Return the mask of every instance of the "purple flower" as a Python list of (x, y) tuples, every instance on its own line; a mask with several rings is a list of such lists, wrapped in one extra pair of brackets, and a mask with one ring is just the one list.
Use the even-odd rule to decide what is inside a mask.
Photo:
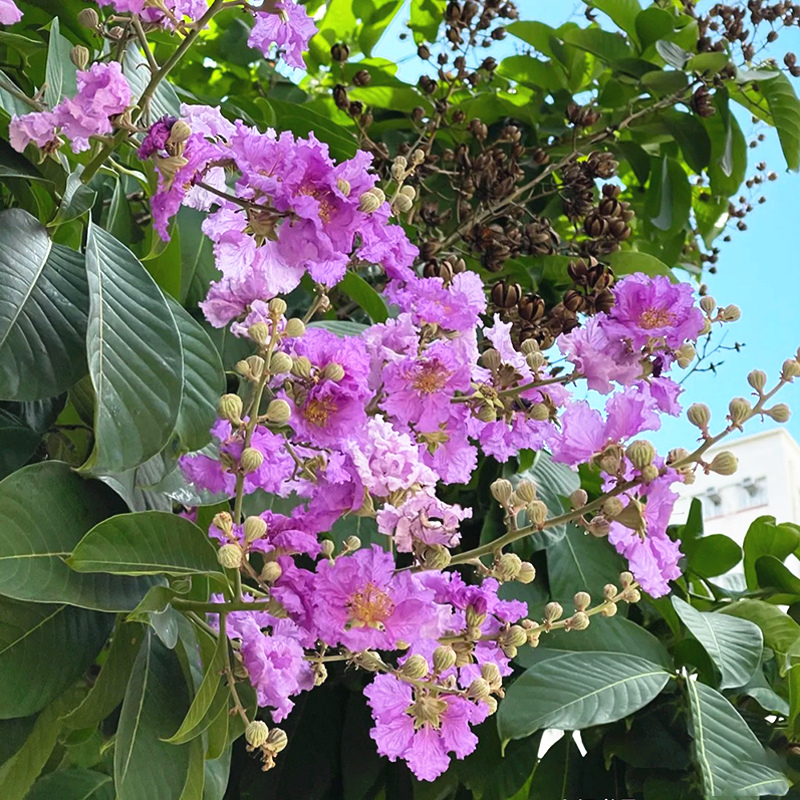
[(103, 6), (111, 5), (120, 13), (129, 13), (140, 17), (147, 22), (160, 24), (168, 28), (174, 28), (174, 20), (181, 20), (186, 17), (192, 20), (198, 20), (208, 9), (207, 0), (166, 0), (158, 5), (163, 5), (167, 13), (144, 0), (97, 0), (98, 5)]
[(155, 153), (162, 153), (166, 148), (167, 141), (171, 133), (172, 127), (178, 118), (172, 116), (166, 115), (152, 124), (137, 151), (137, 156), (141, 161), (149, 158)]
[(282, 0), (274, 5), (275, 13), (256, 12), (256, 20), (248, 40), (248, 45), (260, 51), (268, 56), (273, 43), (282, 51), (284, 61), (292, 67), (304, 69), (305, 65), (301, 54), (308, 49), (308, 41), (316, 32), (316, 26), (303, 7), (289, 0)]
[(58, 132), (60, 124), (58, 115), (52, 112), (46, 111), (42, 112), (33, 112), (20, 116), (14, 115), (9, 125), (9, 142), (17, 152), (23, 152), (28, 145), (32, 143), (45, 152), (55, 150), (61, 143), (58, 137)]
[(394, 573), (395, 565), (393, 556), (376, 545), (339, 557), (332, 563), (326, 560), (318, 564), (313, 593), (316, 627), (323, 642), (331, 647), (340, 644), (354, 651), (372, 648), (395, 649), (399, 641), (410, 642), (420, 637), (437, 635), (436, 624), (437, 618), (432, 605), (432, 592), (428, 591), (408, 572)]
[(378, 675), (364, 691), (376, 723), (371, 735), (376, 742), (379, 753), (394, 761), (398, 758), (406, 760), (410, 768), (420, 780), (433, 780), (449, 768), (451, 751), (461, 760), (474, 750), (479, 740), (469, 727), (482, 722), (488, 715), (488, 707), (482, 703), (474, 703), (457, 695), (416, 690), (393, 675)]
[(18, 22), (22, 17), (22, 13), (13, 1), (14, 0), (0, 0), (0, 24), (9, 25)]
[(630, 341), (634, 349), (638, 350), (654, 341), (676, 349), (682, 346), (687, 339), (695, 340), (703, 327), (702, 313), (694, 304), (692, 287), (685, 283), (673, 283), (665, 276), (649, 277), (639, 272), (621, 279), (614, 287), (615, 304), (602, 323), (609, 336)]
[(436, 497), (431, 490), (414, 493), (398, 506), (387, 503), (377, 514), (378, 529), (381, 533), (392, 536), (398, 552), (413, 552), (414, 544), (456, 546), (460, 540), (459, 522), (472, 516), (472, 510), (444, 503)]

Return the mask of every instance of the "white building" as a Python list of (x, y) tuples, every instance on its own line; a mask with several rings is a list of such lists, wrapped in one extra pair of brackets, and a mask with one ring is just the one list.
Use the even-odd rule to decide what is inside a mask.
[(776, 428), (735, 439), (725, 439), (707, 453), (703, 460), (710, 461), (715, 453), (725, 450), (732, 452), (738, 459), (738, 468), (735, 474), (728, 476), (713, 474), (705, 475), (698, 469), (694, 484), (677, 488), (682, 496), (676, 504), (671, 523), (680, 524), (686, 521), (692, 498), (698, 498), (703, 502), (704, 534), (722, 533), (742, 544), (749, 525), (758, 517), (766, 515), (775, 516), (777, 523), (788, 522), (800, 523), (800, 446), (784, 428)]

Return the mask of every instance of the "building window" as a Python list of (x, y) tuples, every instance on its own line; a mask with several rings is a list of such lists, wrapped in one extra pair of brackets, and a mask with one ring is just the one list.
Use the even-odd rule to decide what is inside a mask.
[(702, 505), (704, 517), (709, 517), (719, 516), (722, 512), (722, 498), (720, 492), (715, 489), (710, 489), (700, 497)]
[(755, 479), (747, 477), (739, 487), (738, 498), (739, 510), (742, 510), (767, 504), (767, 490), (765, 477), (760, 477)]

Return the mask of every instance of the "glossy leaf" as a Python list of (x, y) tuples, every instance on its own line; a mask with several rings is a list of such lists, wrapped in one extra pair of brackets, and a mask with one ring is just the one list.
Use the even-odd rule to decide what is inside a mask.
[[(137, 44), (131, 43), (125, 50), (122, 62), (122, 70), (130, 86), (134, 98), (141, 97), (149, 82), (151, 75), (149, 67), (145, 58)], [(150, 102), (149, 115), (152, 122), (164, 116), (180, 117), (180, 101), (175, 90), (170, 82), (162, 80), (158, 85)]]
[(413, 33), (414, 41), (418, 44), (425, 42), (434, 42), (437, 38), (437, 34), (442, 22), (446, 5), (446, 0), (411, 0), (409, 26)]
[(72, 43), (60, 33), (59, 17), (55, 17), (52, 22), (50, 29), (46, 69), (44, 98), (48, 106), (52, 109), (64, 96), (71, 97), (77, 93), (77, 69), (70, 59), (70, 52), (72, 48)]
[(776, 128), (788, 169), (797, 172), (800, 168), (800, 101), (791, 82), (782, 72), (778, 72), (775, 77), (759, 84), (761, 91), (766, 99), (769, 108)]
[(93, 206), (97, 194), (88, 186), (82, 182), (81, 178), (83, 171), (83, 167), (78, 167), (74, 172), (70, 173), (66, 180), (66, 185), (56, 214), (48, 227), (53, 227), (81, 217)]
[(75, 767), (50, 773), (38, 779), (26, 796), (25, 800), (90, 800), (101, 786), (110, 783), (111, 777), (100, 772)]
[[(86, 365), (84, 350), (89, 306), (88, 289), (83, 259), (79, 253), (51, 241), (45, 228), (33, 217), (21, 209), (10, 209), (0, 213), (0, 398), (27, 401), (50, 397), (64, 391), (85, 373)], [(25, 242), (24, 249), (19, 246), (20, 240)]]
[(591, 53), (606, 62), (613, 62), (628, 57), (632, 55), (631, 49), (625, 39), (609, 31), (604, 31), (598, 28), (575, 28), (565, 33), (562, 41)]
[(373, 323), (384, 323), (388, 317), (388, 310), (385, 302), (375, 289), (361, 276), (353, 272), (348, 272), (337, 286), (362, 308), (368, 315)]
[(694, 739), (695, 759), (702, 777), (704, 793), (709, 797), (747, 797), (771, 794), (784, 795), (790, 784), (782, 774), (766, 764), (764, 748), (739, 714), (724, 697), (712, 688), (693, 680), (686, 680), (686, 686), (689, 699), (691, 730)]
[(106, 572), (118, 575), (132, 575), (220, 573), (222, 569), (217, 560), (215, 547), (204, 533), (190, 521), (174, 514), (157, 511), (146, 511), (115, 516), (97, 525), (84, 536), (67, 561), (71, 568), (80, 572)]
[(701, 537), (689, 547), (685, 548), (686, 554), (689, 559), (689, 568), (698, 575), (708, 578), (727, 573), (742, 560), (742, 549), (735, 541), (722, 534), (714, 534)]
[(630, 250), (620, 250), (607, 256), (606, 259), (617, 274), (627, 274), (637, 272), (642, 272), (650, 276), (661, 275), (672, 277), (672, 272), (668, 266), (655, 257), (647, 253)]
[(0, 479), (4, 478), (26, 463), (36, 451), (41, 441), (41, 435), (32, 430), (19, 419), (6, 411), (0, 409)]
[(553, 652), (542, 650), (536, 664), (525, 672), (508, 688), (498, 713), (498, 727), (501, 740), (521, 738), (544, 728), (555, 728), (563, 730), (577, 730), (618, 720), (647, 705), (667, 683), (670, 674), (660, 666), (634, 655), (614, 655), (605, 653)]
[(87, 341), (89, 368), (96, 396), (95, 413), (95, 446), (89, 461), (84, 467), (98, 473), (122, 472), (142, 464), (162, 449), (174, 432), (180, 407), (184, 377), (180, 335), (166, 300), (152, 279), (129, 249), (93, 223), (89, 228), (86, 252), (86, 261), (91, 301)]
[(745, 536), (743, 547), (744, 553), (744, 568), (748, 589), (755, 589), (759, 586), (756, 568), (756, 563), (761, 556), (772, 555), (781, 561), (800, 547), (800, 527), (791, 523), (777, 524), (774, 517), (762, 516), (755, 520), (750, 526)]
[(581, 766), (582, 756), (571, 734), (567, 733), (550, 747), (536, 767), (531, 782), (527, 800), (565, 800), (565, 798), (579, 797), (581, 789)]
[(636, 23), (642, 9), (639, 0), (590, 0), (589, 5), (607, 14), (616, 25), (628, 34), (635, 35), (637, 31)]
[(153, 583), (152, 579), (119, 577), (106, 574), (82, 575), (71, 570), (65, 562), (86, 532), (108, 516), (123, 510), (117, 498), (99, 482), (82, 479), (65, 464), (53, 461), (35, 464), (18, 471), (0, 483), (0, 515), (5, 520), (0, 529), (0, 593), (16, 599), (40, 602), (62, 602), (86, 608), (108, 611), (125, 611), (133, 609)]
[[(62, 604), (25, 603), (0, 596), (0, 674), (4, 675), (0, 687), (0, 719), (25, 716), (43, 708), (66, 689), (91, 663), (102, 647), (110, 630), (113, 620), (111, 616)], [(44, 657), (45, 653), (58, 654), (58, 658)]]
[(763, 648), (763, 635), (756, 624), (747, 620), (713, 612), (700, 612), (677, 596), (672, 596), (672, 605), (689, 630), (702, 645), (721, 673), (720, 690), (744, 686), (760, 666)]

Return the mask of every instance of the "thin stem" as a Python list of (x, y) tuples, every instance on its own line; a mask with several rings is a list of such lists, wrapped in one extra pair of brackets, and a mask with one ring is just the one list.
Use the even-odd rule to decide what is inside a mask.
[(267, 611), (271, 607), (269, 603), (265, 603), (238, 601), (223, 603), (206, 602), (185, 600), (175, 598), (170, 603), (177, 609), (185, 611), (193, 611), (197, 613), (214, 613), (222, 615), (234, 611)]
[(134, 15), (132, 19), (135, 32), (149, 65), (152, 75), (156, 74), (159, 70), (159, 66), (148, 44), (145, 32), (138, 17)]
[(42, 108), (41, 104), (29, 97), (25, 94), (13, 84), (1, 78), (0, 79), (0, 88), (17, 99), (25, 103), (35, 110), (39, 112)]
[(238, 714), (246, 727), (250, 721), (243, 705), (240, 700), (236, 687), (230, 659), (230, 648), (227, 641), (227, 633), (226, 628), (227, 616), (224, 612), (220, 614), (220, 623), (219, 636), (222, 637), (224, 644), (224, 662), (225, 660), (224, 672), (230, 693), (234, 702), (234, 709)]

